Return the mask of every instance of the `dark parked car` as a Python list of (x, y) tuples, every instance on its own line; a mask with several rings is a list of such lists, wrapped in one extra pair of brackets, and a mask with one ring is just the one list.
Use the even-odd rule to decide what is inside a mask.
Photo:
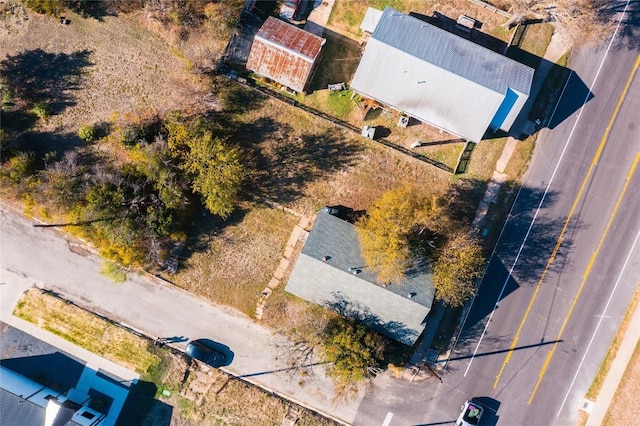
[(195, 340), (188, 343), (185, 349), (186, 354), (195, 359), (217, 368), (225, 364), (226, 359), (225, 354), (215, 349), (210, 347), (201, 341)]
[(484, 411), (483, 407), (479, 404), (472, 400), (465, 402), (461, 408), (461, 412), (456, 422), (456, 426), (473, 426), (478, 425)]

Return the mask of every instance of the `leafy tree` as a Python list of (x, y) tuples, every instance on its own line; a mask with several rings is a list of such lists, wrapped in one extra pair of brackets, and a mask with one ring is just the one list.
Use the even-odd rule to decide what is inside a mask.
[(239, 149), (229, 147), (222, 139), (212, 137), (211, 132), (206, 132), (202, 136), (190, 139), (189, 152), (185, 159), (184, 169), (193, 175), (193, 190), (203, 196), (205, 206), (211, 213), (227, 218), (234, 209), (237, 203), (245, 172), (240, 160), (241, 156)]
[(384, 358), (385, 341), (380, 335), (372, 331), (365, 326), (344, 318), (336, 318), (329, 322), (323, 333), (323, 343), (321, 351), (323, 361), (328, 362), (327, 375), (333, 380), (336, 385), (338, 392), (347, 395), (357, 390), (357, 386), (364, 381), (372, 377), (379, 369)]
[(126, 281), (127, 275), (126, 270), (122, 267), (116, 263), (106, 260), (102, 262), (102, 266), (100, 272), (104, 275), (113, 280), (114, 282), (119, 283)]
[(213, 135), (202, 122), (194, 122), (189, 128), (183, 123), (175, 121), (167, 123), (167, 129), (169, 133), (168, 144), (173, 153), (181, 159), (181, 167), (191, 178), (192, 191), (202, 196), (206, 208), (212, 213), (227, 218), (234, 209), (239, 199), (240, 190), (246, 174), (245, 169), (241, 162), (241, 152), (239, 148), (229, 146), (226, 141)]
[(473, 294), (475, 290), (475, 282), (480, 276), (484, 262), (483, 251), (477, 238), (474, 234), (459, 231), (447, 240), (442, 250), (438, 253), (433, 270), (433, 281), (436, 291), (436, 298), (448, 305), (453, 307), (462, 306)]
[(64, 11), (65, 7), (65, 0), (25, 0), (26, 6), (38, 13), (50, 15), (57, 17)]
[(359, 221), (357, 228), (363, 257), (367, 265), (377, 271), (379, 280), (383, 282), (395, 281), (403, 278), (405, 272), (411, 264), (412, 258), (410, 243), (410, 235), (418, 225), (425, 222), (429, 212), (430, 204), (425, 196), (412, 187), (405, 187), (386, 192), (368, 211), (368, 215)]
[(41, 120), (46, 123), (48, 121), (49, 115), (49, 108), (45, 102), (36, 102), (30, 112), (37, 116)]
[(42, 181), (42, 189), (39, 191), (43, 198), (42, 204), (50, 203), (59, 208), (66, 210), (72, 209), (78, 203), (82, 200), (83, 195), (82, 185), (84, 176), (87, 171), (86, 167), (80, 163), (78, 154), (74, 151), (68, 151), (60, 161), (47, 164), (41, 173)]
[(21, 151), (7, 161), (3, 168), (3, 177), (7, 178), (16, 183), (21, 183), (33, 175), (35, 171), (35, 157), (33, 152), (23, 152)]
[(78, 137), (86, 142), (91, 142), (94, 140), (95, 136), (95, 128), (92, 126), (86, 124), (82, 124), (84, 125), (81, 125), (78, 131)]

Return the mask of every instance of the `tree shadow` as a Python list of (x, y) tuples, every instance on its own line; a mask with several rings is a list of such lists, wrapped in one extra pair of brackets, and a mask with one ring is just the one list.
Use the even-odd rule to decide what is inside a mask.
[(91, 18), (104, 23), (104, 18), (108, 16), (117, 16), (120, 10), (121, 6), (119, 3), (136, 3), (131, 1), (125, 2), (109, 0), (79, 0), (72, 2), (67, 2), (66, 5), (68, 9), (78, 14), (83, 18)]
[(63, 53), (50, 53), (40, 49), (36, 49), (22, 52), (12, 56), (10, 55), (0, 63), (0, 69), (7, 77), (7, 84), (18, 97), (33, 102), (47, 102), (48, 113), (52, 115), (59, 114), (65, 109), (76, 104), (74, 92), (81, 88), (82, 76), (86, 68), (93, 65), (89, 59), (92, 51), (87, 49), (69, 54)]
[[(235, 82), (225, 79), (219, 81), (219, 93), (222, 100), (224, 113), (229, 114), (244, 114), (248, 112), (260, 109), (267, 101), (268, 97), (255, 90), (245, 87)], [(238, 126), (230, 121), (228, 126), (224, 127), (231, 128)]]
[[(49, 153), (55, 152), (55, 158), (61, 158), (68, 152), (88, 144), (75, 133), (63, 133), (35, 131), (26, 131), (19, 136), (10, 147), (26, 152), (33, 152), (37, 161), (39, 161), (38, 169), (44, 167), (43, 158)], [(84, 164), (94, 163), (96, 159), (93, 155), (83, 152), (82, 157)]]
[(322, 48), (319, 61), (315, 72), (309, 85), (309, 93), (318, 90), (327, 89), (329, 84), (348, 83), (352, 80), (353, 76), (360, 61), (361, 51), (360, 45), (355, 41), (331, 30), (325, 30), (323, 36), (326, 40), (325, 44)]
[(248, 188), (249, 194), (260, 199), (269, 199), (281, 203), (290, 203), (300, 198), (308, 185), (336, 171), (352, 165), (362, 146), (344, 141), (342, 132), (337, 129), (332, 129), (320, 134), (304, 133), (298, 137), (291, 136), (295, 131), (289, 124), (277, 122), (270, 118), (261, 118), (238, 129), (234, 135), (234, 139), (242, 141), (249, 152), (256, 171)]
[(188, 229), (187, 236), (183, 251), (178, 257), (180, 261), (186, 260), (196, 253), (205, 253), (211, 251), (211, 244), (212, 240), (222, 238), (221, 234), (225, 228), (236, 225), (242, 222), (247, 213), (246, 209), (237, 206), (232, 213), (225, 219), (217, 215), (211, 213), (203, 207), (199, 207), (198, 211), (195, 211), (187, 222), (186, 228)]
[(349, 318), (365, 325), (378, 333), (391, 338), (399, 342), (414, 341), (419, 337), (417, 331), (406, 328), (402, 323), (395, 321), (383, 321), (377, 316), (366, 306), (360, 303), (347, 299), (338, 292), (331, 292), (332, 300), (326, 300), (322, 305), (344, 317)]
[(477, 179), (460, 178), (448, 187), (447, 191), (443, 196), (444, 204), (444, 209), (443, 216), (448, 218), (452, 223), (463, 223), (469, 225), (471, 224), (475, 216), (477, 208), (485, 194), (488, 182)]
[[(500, 309), (500, 303), (522, 287), (534, 287), (539, 285), (541, 279), (551, 272), (561, 273), (565, 266), (566, 260), (573, 249), (572, 231), (583, 226), (575, 219), (565, 228), (566, 218), (549, 219), (544, 216), (544, 210), (536, 213), (544, 193), (543, 189), (522, 187), (507, 222), (502, 230), (501, 237), (487, 266), (477, 294), (465, 319), (456, 346), (456, 352), (463, 352), (473, 350), (474, 342), (482, 333), (487, 319), (496, 306)], [(548, 192), (544, 200), (543, 209), (556, 202), (558, 194)], [(496, 343), (501, 343), (501, 337), (495, 337)], [(531, 226), (536, 214), (535, 223)], [(558, 243), (562, 234), (561, 244)]]
[[(626, 11), (624, 19), (622, 19), (617, 39), (611, 48), (618, 50), (623, 49), (636, 50), (640, 49), (640, 1), (634, 0), (629, 2), (629, 6)], [(627, 1), (621, 0), (610, 2), (605, 2), (602, 12), (602, 19), (615, 19), (617, 14), (623, 13)]]

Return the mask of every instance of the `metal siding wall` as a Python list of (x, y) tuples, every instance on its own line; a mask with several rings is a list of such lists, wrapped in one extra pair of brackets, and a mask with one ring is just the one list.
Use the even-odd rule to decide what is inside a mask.
[(297, 91), (302, 92), (307, 81), (312, 65), (313, 64), (296, 55), (290, 54), (268, 43), (264, 43), (257, 37), (254, 41), (247, 65), (248, 69)]
[(500, 129), (507, 132), (510, 130), (521, 111), (530, 96), (527, 95), (514, 90), (518, 95), (518, 99), (505, 119)]

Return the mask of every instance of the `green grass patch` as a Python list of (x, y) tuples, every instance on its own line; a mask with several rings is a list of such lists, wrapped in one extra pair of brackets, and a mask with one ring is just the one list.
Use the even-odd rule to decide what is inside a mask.
[(509, 49), (508, 56), (517, 61), (536, 69), (539, 67), (543, 57), (551, 40), (553, 33), (553, 26), (547, 23), (537, 23), (518, 28), (518, 33), (522, 32), (522, 36), (516, 35), (514, 42), (516, 45)]
[(520, 45), (520, 49), (530, 53), (539, 57), (543, 57), (551, 40), (554, 30), (552, 25), (548, 23), (536, 23), (538, 24), (527, 25), (523, 39)]
[(535, 133), (522, 141), (518, 142), (504, 172), (511, 178), (520, 181), (527, 169), (527, 167), (533, 153), (535, 146), (535, 142), (537, 138), (537, 134)]
[(148, 349), (149, 341), (133, 334), (78, 307), (31, 288), (21, 299), (14, 310), (13, 314), (87, 350), (133, 370), (143, 376), (158, 369), (162, 358)]
[(467, 173), (461, 176), (465, 178), (475, 179), (483, 181), (487, 181), (491, 178), (497, 162), (501, 155), (507, 140), (507, 138), (497, 138), (484, 140), (477, 144), (473, 152), (467, 169)]

